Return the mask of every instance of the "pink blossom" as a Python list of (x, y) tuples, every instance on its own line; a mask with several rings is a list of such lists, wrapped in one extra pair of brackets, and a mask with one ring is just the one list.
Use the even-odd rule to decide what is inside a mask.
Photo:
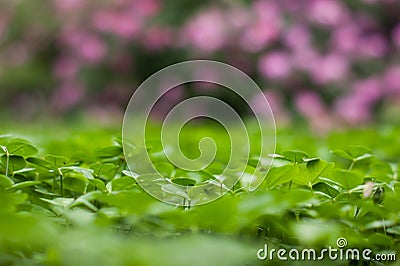
[(143, 37), (142, 38), (142, 42), (144, 47), (149, 50), (159, 50), (169, 46), (171, 44), (173, 36), (172, 35), (172, 31), (168, 28), (156, 27), (152, 27), (145, 32)]
[(84, 0), (54, 0), (56, 8), (61, 11), (70, 11), (77, 10), (83, 7), (86, 1)]
[(337, 100), (335, 104), (335, 112), (343, 119), (347, 122), (351, 124), (357, 124), (364, 123), (368, 121), (370, 117), (370, 107), (364, 103), (361, 102), (355, 97), (351, 95), (350, 96)]
[(82, 99), (83, 95), (83, 90), (81, 86), (80, 85), (73, 82), (66, 82), (56, 89), (52, 97), (52, 105), (58, 110), (64, 111), (71, 108), (71, 107), (75, 105)]
[(294, 50), (293, 54), (292, 55), (292, 61), (296, 68), (306, 71), (311, 71), (314, 66), (319, 58), (315, 48), (313, 47), (302, 47), (304, 48)]
[(348, 23), (334, 29), (331, 36), (330, 41), (331, 44), (334, 49), (340, 52), (347, 53), (352, 53), (356, 50), (358, 49), (359, 41), (360, 29), (358, 25), (353, 23)]
[(400, 66), (398, 65), (394, 66), (392, 66), (387, 69), (386, 70), (384, 74), (384, 80), (385, 90), (389, 92), (391, 92), (400, 93)]
[(271, 52), (266, 54), (267, 55), (262, 56), (259, 62), (259, 70), (265, 77), (275, 79), (283, 79), (289, 76), (291, 71), (291, 67), (290, 58), (286, 52), (280, 51)]
[(282, 0), (279, 2), (281, 2), (284, 9), (293, 13), (300, 12), (302, 12), (304, 7), (306, 6), (308, 0)]
[(134, 37), (139, 31), (142, 24), (141, 18), (126, 12), (122, 12), (98, 11), (93, 17), (93, 24), (95, 28), (101, 31), (105, 32), (112, 33), (122, 38), (126, 39), (130, 39)]
[(141, 26), (141, 22), (136, 19), (128, 14), (120, 14), (119, 16), (114, 19), (113, 23), (112, 32), (116, 34), (116, 35), (126, 39), (129, 39), (136, 35), (139, 31)]
[(229, 64), (237, 68), (245, 73), (251, 73), (255, 70), (253, 70), (254, 65), (253, 60), (244, 54), (240, 53), (236, 53), (235, 51), (232, 51), (230, 55), (229, 53)]
[(365, 31), (373, 31), (377, 29), (377, 24), (375, 19), (369, 15), (365, 13), (354, 13), (354, 17), (352, 18), (352, 22), (359, 26), (359, 28), (364, 30)]
[(59, 58), (58, 58), (53, 68), (53, 71), (56, 77), (64, 79), (71, 78), (76, 75), (77, 71), (78, 73), (79, 66), (75, 59), (69, 56), (63, 56)]
[(268, 103), (273, 113), (277, 113), (281, 108), (281, 102), (282, 100), (280, 96), (274, 91), (268, 90), (269, 91), (264, 91), (263, 94), (257, 95), (250, 103), (251, 108), (252, 108), (255, 113), (261, 113), (265, 110), (269, 108), (267, 107), (265, 99)]
[(298, 111), (308, 120), (313, 131), (318, 134), (324, 134), (329, 131), (332, 127), (332, 118), (325, 105), (318, 94), (315, 92), (307, 91), (296, 95), (295, 100), (295, 105)]
[(364, 2), (370, 4), (385, 3), (394, 3), (398, 0), (361, 0)]
[(348, 11), (344, 5), (339, 1), (333, 0), (310, 0), (309, 13), (311, 20), (322, 25), (333, 26), (337, 25), (345, 21), (348, 17)]
[(106, 49), (105, 45), (100, 38), (95, 35), (94, 34), (72, 28), (70, 29), (66, 29), (61, 35), (60, 42), (68, 47), (71, 51), (76, 53), (79, 57), (92, 63), (99, 61), (106, 53)]
[(84, 33), (74, 28), (70, 27), (65, 27), (61, 33), (59, 37), (59, 41), (61, 46), (71, 47), (75, 47), (79, 45), (80, 45), (80, 41), (82, 40), (82, 35), (83, 37)]
[(303, 25), (297, 24), (295, 25), (294, 25), (289, 28), (284, 36), (284, 41), (286, 45), (290, 48), (295, 49), (300, 49), (305, 47), (309, 45), (311, 37), (310, 33), (308, 28)]
[(273, 41), (277, 39), (279, 32), (279, 26), (272, 21), (268, 22), (269, 21), (260, 21), (253, 24), (249, 25), (247, 29), (243, 33), (239, 41), (242, 48), (247, 51), (251, 52), (255, 52), (259, 51), (264, 48)]
[(92, 19), (92, 23), (95, 29), (99, 30), (100, 31), (108, 32), (112, 31), (116, 15), (114, 12), (107, 10), (101, 10), (94, 13)]
[(166, 99), (170, 104), (174, 103), (178, 103), (182, 98), (184, 95), (185, 90), (185, 86), (184, 85), (180, 85), (173, 88), (166, 92), (165, 93), (166, 89), (162, 89), (161, 92), (165, 92), (162, 97)]
[(109, 64), (111, 68), (119, 73), (131, 71), (134, 65), (132, 58), (126, 51), (123, 51), (119, 52), (113, 53), (109, 55), (110, 60)]
[(396, 47), (400, 48), (400, 22), (399, 25), (398, 23), (394, 29), (393, 29), (392, 33), (392, 37), (393, 41), (396, 46)]
[(332, 53), (322, 57), (318, 60), (315, 61), (311, 71), (311, 74), (315, 82), (323, 84), (330, 82), (336, 82), (344, 79), (349, 71), (349, 63), (348, 59), (341, 55), (337, 53)]
[(263, 115), (265, 110), (269, 106), (265, 106), (265, 99), (267, 100), (273, 114), (276, 122), (278, 126), (282, 126), (287, 125), (290, 121), (290, 116), (288, 112), (285, 108), (282, 97), (277, 91), (271, 90), (263, 91), (263, 95), (257, 95), (250, 103), (252, 109), (256, 113)]
[(172, 79), (170, 80), (166, 80), (166, 84), (161, 87), (160, 90), (161, 93), (165, 93), (162, 96), (152, 108), (151, 113), (150, 115), (154, 118), (161, 120), (164, 120), (165, 118), (168, 114), (178, 103), (182, 101), (182, 97), (184, 96), (185, 88), (185, 86), (183, 85), (176, 86), (169, 90), (168, 90), (171, 86), (170, 82), (174, 81)]
[(201, 13), (188, 22), (188, 24), (184, 27), (182, 36), (184, 43), (191, 44), (195, 45), (198, 48), (205, 51), (214, 51), (218, 49), (222, 48), (225, 43), (227, 35), (227, 26), (225, 23), (225, 19), (223, 15), (220, 10), (216, 9), (212, 9)]
[(86, 32), (74, 29), (67, 29), (61, 34), (61, 38), (60, 38), (62, 45), (65, 45), (74, 52), (76, 52), (82, 59), (90, 62), (94, 62), (98, 61), (105, 56), (106, 50), (105, 44), (96, 36), (91, 33)]
[(376, 77), (371, 77), (369, 78), (357, 81), (352, 85), (353, 92), (353, 96), (356, 97), (358, 102), (368, 104), (372, 104), (382, 96), (382, 83), (380, 79)]
[(206, 91), (215, 90), (219, 85), (215, 84), (219, 82), (223, 82), (221, 79), (221, 73), (212, 69), (204, 67), (198, 67), (194, 69), (193, 70), (193, 78), (197, 80), (202, 79), (200, 80), (205, 80), (208, 82), (196, 82), (195, 84), (196, 88), (198, 88), (201, 90)]
[(232, 27), (233, 28), (238, 30), (242, 29), (248, 25), (251, 19), (251, 15), (248, 11), (248, 10), (241, 7), (235, 7), (226, 11), (226, 18), (228, 19), (229, 23)]
[(132, 10), (139, 14), (139, 13), (144, 16), (147, 17), (156, 15), (160, 10), (161, 8), (161, 1), (159, 0), (136, 0), (131, 2), (130, 1)]
[(283, 101), (282, 97), (276, 91), (270, 90), (266, 90), (268, 91), (264, 91), (264, 95), (267, 100), (269, 105), (271, 109), (274, 114), (280, 113), (282, 112), (284, 108)]
[(203, 92), (208, 91), (214, 91), (220, 88), (222, 88), (217, 84), (209, 82), (196, 82), (195, 85), (196, 89)]
[(134, 1), (121, 1), (117, 4), (114, 5), (114, 9), (106, 10), (101, 10), (95, 13), (92, 19), (92, 22), (95, 28), (101, 31), (111, 33), (126, 40), (130, 40), (138, 34), (144, 26), (144, 24), (148, 18), (157, 14), (161, 7), (161, 2), (158, 0), (136, 0)]
[(94, 62), (98, 61), (105, 56), (106, 50), (106, 48), (104, 44), (101, 40), (96, 37), (92, 36), (85, 36), (82, 40), (82, 44), (78, 47), (78, 52), (82, 58), (82, 59), (87, 60), (90, 62)]
[(395, 3), (398, 1), (396, 0), (362, 0), (363, 2), (371, 4), (384, 3)]
[(263, 48), (278, 38), (281, 30), (281, 20), (277, 6), (271, 2), (265, 1), (259, 1), (254, 4), (254, 9), (255, 17), (254, 21), (248, 24), (241, 37), (239, 41), (242, 48), (247, 51), (254, 52), (260, 51)]
[(381, 34), (375, 33), (376, 34), (371, 34), (363, 37), (359, 40), (358, 47), (359, 52), (363, 57), (367, 57), (378, 58), (383, 56), (386, 52), (388, 48), (387, 43), (385, 39)]
[(326, 109), (321, 99), (317, 93), (313, 92), (303, 92), (297, 95), (296, 94), (295, 103), (298, 111), (305, 116), (309, 118), (319, 116), (326, 112)]
[(257, 0), (259, 1), (255, 1), (252, 7), (257, 17), (260, 21), (264, 21), (275, 20), (279, 19), (280, 13), (281, 11), (278, 5), (275, 1), (263, 0)]
[(361, 0), (365, 3), (371, 4), (375, 3), (377, 3), (382, 0)]

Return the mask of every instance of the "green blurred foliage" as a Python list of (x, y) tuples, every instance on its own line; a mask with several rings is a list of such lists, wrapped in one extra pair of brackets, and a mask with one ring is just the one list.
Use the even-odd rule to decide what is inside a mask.
[[(269, 158), (254, 158), (249, 161), (249, 172), (254, 163), (260, 161), (263, 167), (274, 156), (273, 168), (268, 171), (266, 179), (259, 189), (251, 194), (246, 189), (245, 181), (241, 181), (221, 199), (202, 206), (176, 207), (159, 202), (144, 192), (128, 174), (118, 136), (111, 141), (109, 133), (92, 128), (87, 131), (76, 129), (71, 140), (56, 141), (56, 136), (41, 134), (31, 136), (32, 143), (12, 136), (1, 135), (0, 140), (2, 158), (0, 170), (0, 263), (7, 265), (188, 265), (255, 265), (266, 262), (258, 261), (256, 253), (266, 242), (271, 247), (300, 248), (311, 247), (319, 249), (330, 245), (335, 247), (336, 239), (345, 236), (351, 248), (371, 248), (375, 253), (384, 251), (399, 252), (400, 246), (398, 237), (400, 222), (399, 150), (394, 147), (400, 128), (392, 127), (379, 131), (364, 130), (333, 133), (329, 136), (316, 138), (306, 132), (290, 135), (288, 130), (280, 135), (276, 153)], [(213, 178), (213, 174), (188, 173), (180, 169), (172, 169), (180, 173), (176, 178), (192, 178), (202, 177), (199, 182), (206, 182)], [(350, 136), (354, 138), (360, 136), (364, 145), (348, 145), (343, 141)], [(347, 262), (332, 261), (327, 264), (339, 265)], [(167, 176), (170, 168), (165, 168), (168, 162), (164, 161), (164, 171)], [(187, 139), (182, 145), (193, 145)], [(273, 265), (280, 261), (268, 261)], [(84, 155), (76, 154), (79, 149)], [(304, 138), (309, 142), (305, 147)]]

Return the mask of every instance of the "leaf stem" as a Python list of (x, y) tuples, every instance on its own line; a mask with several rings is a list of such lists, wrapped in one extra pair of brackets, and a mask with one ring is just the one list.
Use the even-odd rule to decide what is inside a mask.
[(63, 177), (64, 176), (60, 175), (60, 188), (62, 198), (64, 195), (63, 181)]
[(64, 192), (63, 181), (63, 174), (61, 169), (58, 169), (59, 174), (60, 178), (60, 193), (62, 197), (64, 196)]
[(9, 165), (9, 154), (7, 151), (6, 155), (6, 159), (7, 157), (6, 162), (6, 169), (5, 173), (6, 177), (8, 177)]
[(352, 161), (352, 162), (349, 167), (348, 171), (351, 171), (353, 169), (355, 162), (354, 158)]
[(314, 195), (313, 186), (311, 182), (309, 182), (309, 187), (312, 195)]
[(381, 215), (383, 227), (385, 237), (386, 235), (387, 237), (387, 235), (386, 229), (387, 231), (386, 227), (385, 222), (383, 215)]

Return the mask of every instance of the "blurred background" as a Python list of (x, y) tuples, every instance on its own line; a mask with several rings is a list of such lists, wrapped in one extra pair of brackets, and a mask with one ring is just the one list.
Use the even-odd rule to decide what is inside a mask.
[[(276, 117), (278, 126), (284, 126), (303, 121), (317, 132), (326, 132), (333, 128), (354, 126), (399, 120), (400, 102), (400, 2), (396, 0), (355, 0), (347, 1), (325, 0), (194, 1), (178, 0), (122, 0), (108, 1), (70, 0), (14, 1), (0, 0), (0, 116), (3, 121), (39, 121), (43, 119), (72, 120), (81, 117), (106, 123), (120, 123), (126, 106), (135, 88), (149, 76), (158, 70), (171, 64), (191, 59), (214, 59), (233, 65), (251, 76), (265, 92)], [(170, 95), (171, 101), (176, 101), (185, 96), (183, 92)], [(205, 91), (210, 90), (208, 86), (199, 86)]]

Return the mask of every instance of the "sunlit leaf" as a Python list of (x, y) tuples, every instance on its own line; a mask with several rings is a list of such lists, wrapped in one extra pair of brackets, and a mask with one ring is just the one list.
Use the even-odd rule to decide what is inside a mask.
[(27, 161), (33, 164), (50, 170), (56, 168), (56, 164), (55, 164), (51, 162), (40, 158), (34, 157), (30, 157), (26, 159), (28, 160)]
[(184, 186), (192, 186), (196, 185), (197, 181), (195, 179), (182, 177), (177, 177), (179, 178), (173, 178), (171, 181), (176, 184)]
[(26, 157), (29, 156), (36, 154), (38, 151), (33, 145), (27, 142), (16, 140), (18, 141), (12, 141), (6, 145), (7, 148), (10, 155), (14, 155)]
[(282, 154), (284, 157), (285, 158), (291, 161), (296, 163), (300, 163), (303, 162), (304, 159), (309, 157), (307, 153), (300, 151), (292, 150), (290, 151), (284, 151)]
[(13, 155), (8, 157), (8, 159), (6, 155), (2, 155), (0, 159), (2, 166), (3, 169), (6, 169), (8, 165), (8, 172), (10, 173), (14, 173), (14, 172), (22, 169), (26, 166), (26, 162), (24, 158), (21, 156)]
[(93, 153), (96, 157), (103, 158), (110, 158), (120, 156), (122, 153), (122, 148), (118, 146), (110, 146), (108, 147), (104, 147), (96, 149)]
[(30, 187), (36, 186), (37, 185), (42, 183), (39, 181), (26, 181), (24, 182), (18, 183), (13, 185), (11, 188), (14, 189), (18, 189)]
[(344, 170), (336, 170), (334, 171), (333, 171), (331, 176), (333, 180), (334, 181), (338, 182), (341, 186), (347, 190), (349, 190), (359, 185), (363, 184), (364, 180), (363, 176), (359, 174), (352, 172), (351, 172)]
[(2, 187), (6, 188), (10, 187), (15, 183), (12, 180), (4, 175), (1, 175), (0, 173), (0, 187)]
[(69, 167), (65, 167), (59, 168), (64, 172), (73, 171), (73, 172), (81, 174), (86, 178), (89, 179), (94, 179), (93, 172), (95, 172), (91, 169), (83, 168), (84, 167), (71, 166), (67, 166)]

